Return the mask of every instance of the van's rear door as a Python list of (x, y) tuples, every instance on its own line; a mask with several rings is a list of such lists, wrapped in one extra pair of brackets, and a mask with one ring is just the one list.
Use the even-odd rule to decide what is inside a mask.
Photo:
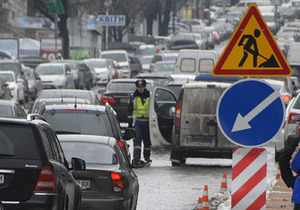
[(159, 86), (154, 87), (150, 98), (149, 117), (149, 125), (150, 135), (151, 141), (153, 146), (171, 145), (171, 137), (174, 120), (175, 109), (177, 100), (176, 94), (171, 90), (166, 87)]
[(180, 146), (196, 147), (200, 147), (210, 149), (220, 149), (233, 148), (236, 146), (227, 140), (218, 127), (216, 117), (216, 110), (219, 99), (222, 93), (228, 86), (221, 86), (216, 83), (212, 83), (198, 82), (204, 85), (196, 85), (185, 86), (184, 91), (182, 106), (181, 119)]

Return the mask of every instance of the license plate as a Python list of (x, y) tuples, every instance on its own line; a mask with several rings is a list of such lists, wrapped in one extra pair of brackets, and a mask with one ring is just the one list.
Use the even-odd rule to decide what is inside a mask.
[(128, 103), (128, 99), (126, 98), (122, 98), (121, 100), (120, 98), (120, 102), (124, 103)]
[(0, 184), (3, 184), (4, 182), (4, 175), (0, 175)]
[(77, 180), (77, 182), (81, 185), (82, 189), (90, 189), (90, 180)]

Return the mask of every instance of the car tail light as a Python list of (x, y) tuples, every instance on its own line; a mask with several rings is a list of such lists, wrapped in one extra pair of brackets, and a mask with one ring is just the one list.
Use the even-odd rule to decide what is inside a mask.
[(44, 191), (53, 191), (55, 190), (55, 186), (56, 184), (54, 171), (48, 166), (44, 166), (46, 167), (42, 168), (36, 185), (35, 190)]
[(295, 113), (291, 112), (289, 115), (288, 120), (288, 124), (295, 123), (297, 122), (295, 121), (292, 120), (292, 116), (297, 115), (299, 115), (299, 113)]
[(127, 155), (127, 150), (126, 146), (123, 141), (119, 140), (118, 141), (119, 145), (122, 147), (126, 155)]
[(119, 175), (121, 174), (115, 173), (111, 173), (111, 177), (113, 186), (113, 191), (116, 192), (121, 192), (124, 188), (124, 183), (121, 176)]
[(180, 127), (181, 110), (182, 106), (181, 107), (182, 102), (181, 98), (180, 101), (179, 99), (176, 105), (175, 118), (175, 128), (179, 129)]
[(107, 102), (110, 103), (116, 103), (116, 100), (111, 96), (107, 96), (103, 95), (101, 98), (102, 102), (107, 103)]
[(283, 101), (288, 101), (292, 98), (288, 95), (282, 95), (281, 97)]

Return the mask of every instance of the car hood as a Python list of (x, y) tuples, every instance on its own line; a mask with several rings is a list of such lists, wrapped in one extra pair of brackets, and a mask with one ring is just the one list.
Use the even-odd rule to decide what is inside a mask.
[(108, 72), (108, 69), (106, 68), (95, 68), (93, 69), (97, 72), (95, 73), (101, 73)]
[(63, 75), (40, 75), (41, 80), (44, 81), (54, 81), (58, 79), (63, 77)]

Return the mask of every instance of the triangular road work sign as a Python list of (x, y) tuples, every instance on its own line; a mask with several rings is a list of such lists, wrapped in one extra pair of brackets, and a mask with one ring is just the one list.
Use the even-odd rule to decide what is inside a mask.
[(290, 76), (292, 73), (291, 69), (280, 49), (276, 43), (269, 29), (255, 4), (251, 4), (227, 45), (211, 73), (215, 76)]

